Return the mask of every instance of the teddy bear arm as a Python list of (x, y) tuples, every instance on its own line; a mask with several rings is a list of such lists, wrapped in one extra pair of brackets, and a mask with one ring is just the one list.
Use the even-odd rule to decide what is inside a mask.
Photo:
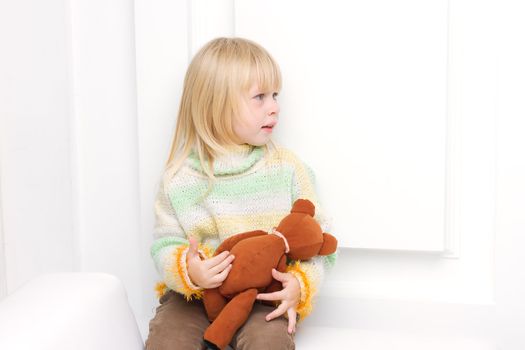
[(237, 234), (235, 235), (230, 237), (222, 242), (216, 250), (214, 255), (217, 255), (224, 251), (230, 251), (238, 242), (247, 238), (259, 236), (264, 235), (268, 234), (267, 233), (261, 230), (255, 230), (257, 231), (253, 231)]
[(280, 260), (276, 269), (280, 272), (286, 272), (287, 266), (286, 262), (287, 260), (286, 255), (283, 255)]
[[(282, 290), (282, 283), (274, 279), (273, 278), (270, 284), (265, 290), (266, 293), (269, 293)], [(286, 264), (286, 255), (283, 255), (280, 260), (276, 268), (277, 271), (282, 272), (286, 272), (287, 265)]]
[[(265, 293), (270, 293), (282, 290), (283, 289), (282, 284), (281, 282), (274, 279), (273, 278), (269, 286), (265, 289)], [(283, 255), (280, 260), (276, 269), (280, 272), (285, 272), (287, 267), (286, 262), (286, 255)], [(275, 301), (270, 300), (266, 301), (263, 300), (262, 303), (269, 306), (276, 306), (276, 305)]]

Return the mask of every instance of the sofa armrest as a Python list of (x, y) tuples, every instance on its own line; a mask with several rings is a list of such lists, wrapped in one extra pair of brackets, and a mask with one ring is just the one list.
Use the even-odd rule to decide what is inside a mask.
[(0, 349), (33, 349), (50, 350), (91, 349), (104, 350), (125, 349), (136, 350), (143, 349), (143, 343), (133, 314), (129, 305), (126, 293), (120, 280), (110, 274), (96, 273), (55, 273), (42, 275), (30, 281), (0, 302)]

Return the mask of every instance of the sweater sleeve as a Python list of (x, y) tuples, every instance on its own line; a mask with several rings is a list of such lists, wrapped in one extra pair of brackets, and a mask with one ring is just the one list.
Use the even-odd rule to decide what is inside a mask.
[[(186, 256), (188, 251), (189, 245), (187, 237), (177, 218), (176, 213), (169, 199), (164, 184), (160, 180), (154, 205), (155, 218), (154, 235), (154, 240), (150, 250), (151, 255), (158, 273), (162, 281), (156, 284), (157, 295), (159, 298), (169, 289), (173, 290), (184, 295), (187, 300), (191, 300), (194, 297), (198, 299), (202, 297), (202, 288), (193, 284), (188, 274), (186, 263)], [(199, 245), (199, 253), (204, 257), (210, 256), (209, 248)]]
[[(319, 289), (324, 279), (325, 273), (333, 267), (337, 258), (337, 252), (327, 256), (317, 256), (311, 259), (304, 261), (291, 261), (286, 271), (296, 276), (301, 286), (301, 296), (299, 305), (297, 307), (297, 311), (300, 321), (311, 313)], [(311, 168), (301, 161), (297, 161), (293, 177), (292, 190), (292, 203), (297, 199), (302, 198), (310, 200), (315, 206), (316, 210), (314, 218), (320, 223), (323, 232), (329, 232), (330, 226), (330, 221), (319, 202), (315, 187), (315, 175)]]

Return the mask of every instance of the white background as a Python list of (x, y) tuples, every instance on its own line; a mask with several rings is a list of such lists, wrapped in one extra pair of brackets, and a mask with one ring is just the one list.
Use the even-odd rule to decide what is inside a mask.
[(33, 277), (50, 271), (102, 271), (114, 274), (125, 283), (128, 297), (144, 333), (156, 303), (153, 287), (157, 279), (148, 251), (152, 240), (154, 190), (169, 149), (185, 71), (192, 54), (206, 41), (217, 36), (245, 36), (265, 46), (281, 65), (284, 81), (281, 98), (281, 120), (275, 138), (295, 151), (315, 170), (321, 199), (333, 219), (333, 233), (341, 240), (340, 260), (324, 286), (318, 309), (304, 324), (311, 325), (472, 339), (480, 348), (523, 349), (525, 340), (519, 333), (525, 324), (524, 277), (525, 185), (525, 118), (525, 39), (525, 6), (518, 1), (483, 1), (459, 0), (339, 2), (335, 1), (174, 1), (46, 1), (27, 0), (0, 4), (0, 296), (5, 296)]

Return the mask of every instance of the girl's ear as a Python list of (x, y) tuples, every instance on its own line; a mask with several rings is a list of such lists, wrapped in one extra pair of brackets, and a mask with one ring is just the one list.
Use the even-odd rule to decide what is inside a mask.
[(319, 255), (329, 255), (335, 252), (337, 248), (337, 240), (335, 237), (328, 233), (323, 233), (323, 244), (318, 254)]

